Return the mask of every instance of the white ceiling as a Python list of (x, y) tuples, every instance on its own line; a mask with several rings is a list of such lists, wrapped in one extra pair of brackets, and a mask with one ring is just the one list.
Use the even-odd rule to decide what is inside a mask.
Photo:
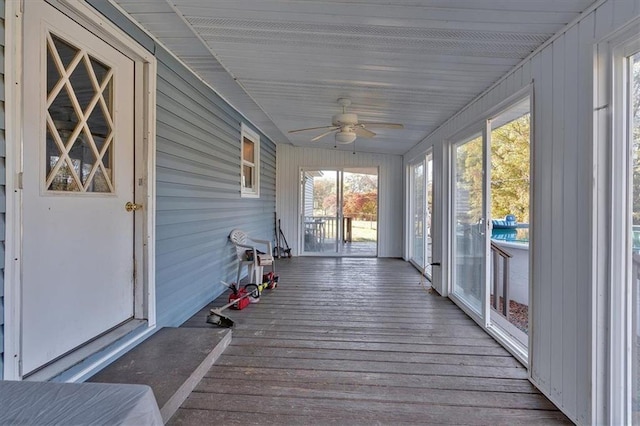
[[(399, 122), (406, 126), (403, 130), (374, 130), (378, 135), (372, 139), (357, 139), (356, 151), (403, 154), (497, 80), (589, 6), (594, 0), (228, 0), (114, 0), (128, 13), (196, 72), (265, 133), (277, 143), (333, 148), (335, 144), (332, 135), (313, 143), (309, 140), (323, 131), (287, 134), (292, 129), (330, 125), (332, 115), (341, 111), (335, 100), (348, 96), (352, 101), (350, 112), (357, 113), (361, 121)], [(352, 146), (338, 146), (350, 150)]]

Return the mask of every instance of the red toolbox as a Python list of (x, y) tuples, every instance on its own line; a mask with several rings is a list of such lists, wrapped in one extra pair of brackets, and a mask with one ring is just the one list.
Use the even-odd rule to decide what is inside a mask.
[[(236, 303), (230, 307), (237, 310), (241, 310), (247, 307), (250, 303), (248, 296), (243, 298)], [(237, 292), (229, 294), (229, 302), (236, 300), (241, 298), (247, 294), (247, 290), (241, 287)]]

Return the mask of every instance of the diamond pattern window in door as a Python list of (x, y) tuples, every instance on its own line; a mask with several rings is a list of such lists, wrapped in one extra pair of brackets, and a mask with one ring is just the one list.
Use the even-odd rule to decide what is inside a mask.
[(113, 70), (81, 48), (76, 47), (50, 33), (47, 38), (47, 92), (46, 183), (47, 189), (51, 191), (96, 192), (106, 193), (114, 192), (112, 154), (114, 142), (113, 133), (114, 129), (112, 96), (113, 90)]

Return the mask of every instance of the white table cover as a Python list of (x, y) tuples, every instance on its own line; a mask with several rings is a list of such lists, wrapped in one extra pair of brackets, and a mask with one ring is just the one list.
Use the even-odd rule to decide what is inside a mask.
[(66, 383), (15, 381), (0, 381), (0, 425), (163, 425), (159, 409), (151, 388), (145, 385), (88, 383)]

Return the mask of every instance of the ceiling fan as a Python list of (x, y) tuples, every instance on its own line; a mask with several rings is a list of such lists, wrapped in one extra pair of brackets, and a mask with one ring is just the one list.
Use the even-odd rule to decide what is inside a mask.
[(351, 100), (347, 98), (340, 98), (336, 101), (342, 108), (342, 113), (333, 115), (332, 120), (332, 125), (292, 130), (287, 133), (295, 133), (314, 130), (329, 129), (310, 140), (314, 142), (334, 132), (335, 132), (335, 141), (339, 144), (348, 144), (354, 142), (357, 137), (372, 138), (377, 134), (368, 129), (371, 128), (401, 129), (404, 128), (403, 124), (396, 123), (374, 122), (359, 122), (356, 114), (346, 112), (347, 107), (351, 105)]

